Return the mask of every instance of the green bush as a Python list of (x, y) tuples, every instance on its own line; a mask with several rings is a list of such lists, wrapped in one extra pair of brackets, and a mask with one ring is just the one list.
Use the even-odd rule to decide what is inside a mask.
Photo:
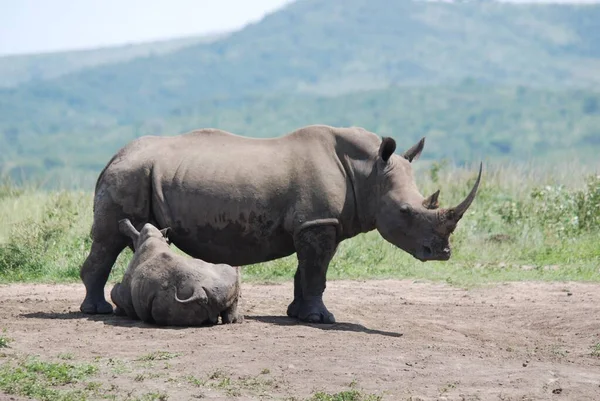
[(527, 225), (540, 227), (549, 235), (554, 235), (561, 238), (570, 237), (584, 231), (598, 231), (600, 226), (600, 175), (591, 175), (587, 178), (585, 188), (578, 190), (569, 189), (564, 185), (548, 185), (531, 190), (529, 199), (525, 201), (521, 200), (515, 200), (507, 201), (500, 205), (497, 210), (503, 220), (510, 225), (514, 224), (521, 227)]

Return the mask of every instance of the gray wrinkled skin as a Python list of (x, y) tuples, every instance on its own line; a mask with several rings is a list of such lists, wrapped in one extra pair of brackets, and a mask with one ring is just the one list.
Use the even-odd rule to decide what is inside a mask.
[(243, 318), (238, 314), (238, 302), (240, 295), (240, 268), (227, 265), (214, 265), (198, 259), (194, 259), (176, 254), (171, 250), (165, 237), (167, 229), (159, 230), (147, 222), (139, 233), (127, 218), (119, 222), (119, 228), (121, 233), (131, 238), (135, 252), (121, 283), (116, 283), (111, 292), (111, 299), (117, 305), (116, 314), (123, 315), (149, 323), (172, 326), (199, 326), (205, 324), (217, 324), (220, 315), (223, 323), (241, 322)]
[(91, 251), (80, 272), (87, 293), (80, 309), (86, 313), (111, 313), (113, 307), (104, 300), (103, 289), (116, 257), (128, 244), (127, 238), (118, 234), (117, 221), (128, 217), (137, 227), (149, 221), (158, 227), (171, 227), (170, 239), (180, 249), (192, 256), (210, 262), (240, 266), (277, 259), (296, 253), (298, 258), (293, 301), (288, 308), (287, 315), (309, 322), (333, 323), (335, 319), (323, 303), (327, 269), (339, 243), (344, 240), (375, 229), (388, 241), (422, 261), (450, 259), (449, 237), (475, 197), (481, 174), (468, 197), (455, 208), (438, 209), (439, 191), (427, 198), (421, 195), (414, 182), (411, 162), (417, 159), (423, 149), (424, 139), (401, 154), (395, 154), (396, 143), (393, 139), (380, 137), (361, 128), (339, 128), (318, 125), (305, 127), (279, 138), (262, 139), (248, 138), (215, 129), (204, 129), (173, 137), (143, 137), (129, 143), (113, 157), (100, 175), (96, 186)]

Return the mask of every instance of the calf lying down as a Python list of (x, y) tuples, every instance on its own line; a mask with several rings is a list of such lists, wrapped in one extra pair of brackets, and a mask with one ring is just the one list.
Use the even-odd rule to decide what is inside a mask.
[(238, 314), (238, 300), (240, 296), (240, 268), (224, 264), (213, 264), (189, 257), (178, 255), (171, 250), (166, 238), (167, 229), (160, 230), (147, 222), (139, 233), (127, 218), (118, 222), (120, 232), (133, 240), (134, 255), (124, 275), (122, 282), (115, 285), (111, 292), (111, 299), (117, 306), (115, 313), (158, 325), (181, 326), (197, 326), (205, 324), (216, 324), (220, 315), (223, 323), (241, 322), (243, 317)]

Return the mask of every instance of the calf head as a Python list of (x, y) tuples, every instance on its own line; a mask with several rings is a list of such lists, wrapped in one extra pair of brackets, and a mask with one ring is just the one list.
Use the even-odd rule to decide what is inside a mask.
[(478, 178), (468, 196), (456, 207), (445, 209), (438, 209), (439, 190), (425, 199), (419, 192), (414, 182), (411, 163), (418, 158), (424, 147), (424, 138), (402, 155), (394, 154), (396, 146), (395, 141), (391, 138), (383, 138), (375, 164), (377, 196), (376, 228), (387, 241), (402, 249), (421, 261), (436, 260), (448, 260), (452, 254), (449, 239), (457, 224), (469, 207), (474, 199), (481, 179), (482, 165), (480, 165)]
[(130, 220), (126, 218), (119, 221), (119, 231), (124, 235), (128, 236), (132, 240), (134, 249), (136, 250), (146, 241), (152, 238), (169, 244), (167, 236), (169, 228), (167, 228), (160, 230), (150, 223), (146, 223), (138, 233), (137, 229), (132, 224)]

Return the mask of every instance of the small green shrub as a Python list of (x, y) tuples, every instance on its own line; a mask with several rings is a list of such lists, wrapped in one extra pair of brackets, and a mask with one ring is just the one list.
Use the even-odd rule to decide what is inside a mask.
[(3, 334), (4, 335), (0, 335), (0, 348), (7, 348), (9, 347), (9, 343), (13, 341), (13, 339), (8, 337)]

